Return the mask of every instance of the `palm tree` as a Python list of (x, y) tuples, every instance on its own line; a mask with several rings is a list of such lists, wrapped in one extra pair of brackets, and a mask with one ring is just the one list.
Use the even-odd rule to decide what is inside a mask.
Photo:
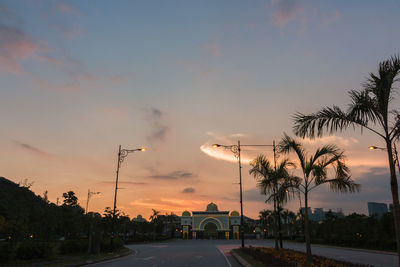
[[(260, 155), (250, 163), (252, 167), (249, 172), (258, 181), (257, 186), (261, 191), (262, 194), (269, 196), (265, 202), (273, 202), (274, 206), (274, 227), (275, 245), (275, 249), (278, 249), (278, 236), (277, 225), (280, 221), (279, 211), (282, 204), (286, 203), (290, 196), (289, 192), (293, 192), (293, 188), (297, 186), (299, 182), (299, 179), (289, 174), (288, 167), (295, 165), (287, 159), (285, 159), (276, 166), (273, 167), (270, 161), (263, 155)], [(279, 230), (279, 237), (281, 241), (281, 234)]]
[(156, 209), (152, 209), (153, 213), (149, 218), (150, 222), (153, 224), (153, 239), (155, 239), (156, 231), (156, 226), (158, 225), (159, 221), (160, 211), (154, 210)]
[(274, 211), (263, 209), (265, 210), (260, 211), (259, 214), (260, 221), (265, 231), (266, 229), (267, 231), (267, 233), (269, 237), (270, 226), (272, 223), (271, 218), (272, 220), (273, 212)]
[(290, 211), (289, 210), (288, 217), (288, 224), (289, 222), (288, 228), (289, 226), (288, 234), (291, 239), (293, 236), (293, 232), (294, 232), (293, 230), (294, 224), (296, 221), (296, 214), (294, 212)]
[(268, 220), (269, 222), (269, 217), (271, 216), (272, 212), (273, 211), (265, 209), (260, 211), (259, 212), (259, 216), (260, 224), (262, 225), (263, 229), (268, 229), (269, 224)]
[(154, 209), (152, 209), (153, 213), (150, 217), (149, 219), (152, 223), (153, 222), (159, 217), (160, 213), (161, 212)]
[[(307, 258), (307, 262), (312, 262), (309, 225), (308, 203), (310, 191), (322, 184), (329, 183), (331, 191), (342, 192), (354, 192), (359, 191), (360, 185), (355, 183), (351, 178), (349, 169), (344, 162), (344, 152), (339, 150), (335, 145), (327, 145), (317, 149), (313, 155), (309, 157), (308, 156), (301, 143), (285, 134), (279, 145), (279, 152), (286, 154), (292, 152), (296, 154), (303, 173), (302, 181), (298, 188), (298, 190), (304, 195), (305, 209), (305, 230), (304, 228), (305, 235)], [(328, 167), (332, 167), (334, 171), (334, 178), (328, 178)]]
[(323, 135), (324, 131), (331, 133), (344, 130), (348, 128), (353, 128), (360, 127), (361, 130), (366, 129), (381, 137), (385, 141), (390, 172), (390, 181), (394, 212), (394, 219), (396, 234), (397, 247), (399, 258), (399, 267), (400, 265), (400, 211), (397, 176), (396, 178), (393, 150), (394, 142), (399, 139), (400, 133), (400, 112), (397, 110), (391, 110), (389, 106), (394, 98), (395, 89), (394, 84), (399, 81), (400, 63), (400, 59), (398, 55), (392, 57), (388, 60), (379, 63), (379, 67), (378, 74), (370, 73), (369, 77), (362, 87), (359, 91), (353, 90), (349, 92), (351, 101), (346, 112), (334, 105), (332, 108), (326, 107), (315, 113), (309, 115), (305, 115), (298, 113), (294, 116), (295, 120), (294, 130), (296, 135), (303, 137), (307, 136), (311, 138)]

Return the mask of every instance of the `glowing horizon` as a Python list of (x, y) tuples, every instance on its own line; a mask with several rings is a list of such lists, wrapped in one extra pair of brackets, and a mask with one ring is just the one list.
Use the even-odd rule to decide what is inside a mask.
[[(95, 7), (90, 1), (21, 1), (3, 0), (0, 5), (0, 79), (1, 145), (0, 175), (15, 182), (27, 179), (34, 182), (32, 190), (41, 196), (47, 189), (49, 199), (54, 202), (70, 189), (75, 192), (81, 204), (85, 208), (88, 189), (101, 193), (90, 200), (89, 209), (100, 213), (113, 205), (118, 145), (125, 149), (146, 148), (146, 153), (130, 153), (121, 164), (117, 207), (132, 218), (141, 213), (147, 219), (152, 213), (152, 208), (167, 212), (202, 210), (212, 201), (225, 210), (240, 210), (237, 161), (232, 152), (221, 147), (212, 149), (212, 144), (267, 144), (278, 143), (284, 133), (293, 136), (293, 116), (297, 111), (308, 115), (322, 107), (336, 105), (345, 108), (350, 101), (347, 91), (360, 88), (368, 73), (377, 71), (378, 63), (399, 52), (397, 47), (400, 37), (389, 31), (400, 19), (396, 11), (400, 8), (400, 2), (391, 0), (379, 5), (372, 1), (332, 2), (274, 1), (232, 4), (226, 1), (185, 2), (139, 2), (123, 1), (115, 3), (99, 0)], [(369, 146), (384, 147), (381, 140), (366, 130), (355, 129), (313, 140), (301, 140), (310, 152), (321, 145), (334, 143), (344, 150), (354, 179), (362, 184), (361, 193), (352, 195), (337, 195), (326, 188), (319, 189), (311, 194), (310, 207), (343, 208), (345, 212), (366, 212), (368, 201), (389, 203), (391, 199), (388, 176), (387, 156), (383, 150), (368, 150)], [(241, 152), (243, 182), (244, 214), (255, 218), (261, 209), (272, 208), (259, 193), (254, 179), (248, 174), (249, 162), (261, 153), (272, 159), (272, 147), (246, 147)], [(298, 200), (289, 203), (288, 208), (298, 210)], [(399, 99), (393, 99), (393, 106), (399, 106)]]

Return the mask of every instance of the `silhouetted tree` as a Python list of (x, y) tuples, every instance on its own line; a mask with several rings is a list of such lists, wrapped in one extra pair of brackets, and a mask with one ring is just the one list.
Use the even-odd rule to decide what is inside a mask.
[(354, 90), (348, 91), (351, 101), (346, 111), (337, 106), (323, 108), (318, 112), (307, 115), (300, 113), (295, 114), (295, 121), (294, 130), (296, 135), (303, 137), (307, 136), (312, 138), (323, 135), (324, 131), (331, 133), (344, 130), (348, 128), (354, 128), (358, 127), (362, 130), (365, 129), (377, 135), (385, 141), (388, 158), (388, 162), (390, 173), (390, 184), (393, 202), (393, 207), (398, 257), (400, 266), (400, 209), (398, 187), (394, 160), (393, 149), (394, 142), (400, 138), (400, 111), (395, 109), (391, 109), (390, 105), (394, 98), (396, 91), (395, 83), (399, 81), (400, 65), (400, 58), (398, 55), (379, 63), (378, 74), (370, 73), (369, 77), (361, 90)]
[(75, 207), (73, 206), (78, 206), (78, 199), (73, 191), (69, 191), (65, 193), (63, 193), (63, 198), (64, 198), (63, 202), (65, 205)]
[[(261, 189), (261, 193), (268, 196), (266, 202), (273, 202), (274, 206), (274, 223), (275, 245), (275, 249), (278, 249), (278, 232), (277, 228), (280, 221), (279, 211), (282, 204), (286, 202), (290, 196), (289, 191), (293, 192), (293, 188), (297, 187), (300, 179), (288, 173), (288, 167), (295, 165), (287, 159), (282, 160), (277, 167), (273, 166), (269, 160), (263, 155), (259, 155), (257, 158), (250, 162), (251, 168), (249, 172), (257, 181), (257, 187)], [(281, 234), (279, 231), (279, 236), (281, 240)]]
[[(298, 159), (303, 174), (302, 181), (298, 189), (304, 196), (305, 208), (304, 212), (305, 218), (305, 235), (307, 259), (308, 262), (312, 262), (308, 207), (309, 192), (322, 184), (329, 184), (331, 190), (337, 192), (349, 192), (351, 193), (359, 191), (360, 185), (355, 183), (351, 178), (349, 169), (344, 161), (344, 152), (339, 150), (335, 145), (327, 145), (317, 149), (314, 154), (309, 157), (300, 142), (285, 134), (279, 145), (279, 153), (285, 153), (294, 152)], [(328, 178), (328, 167), (332, 167), (334, 171), (334, 175), (332, 178)]]

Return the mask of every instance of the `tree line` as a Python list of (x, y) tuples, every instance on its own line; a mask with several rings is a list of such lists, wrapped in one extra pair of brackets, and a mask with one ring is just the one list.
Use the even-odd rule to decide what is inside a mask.
[[(73, 191), (63, 193), (61, 206), (50, 202), (47, 198), (47, 192), (40, 196), (34, 194), (30, 189), (31, 184), (25, 182), (18, 184), (0, 176), (0, 257), (2, 261), (18, 259), (44, 258), (61, 254), (78, 253), (98, 254), (102, 251), (108, 251), (110, 247), (110, 241), (113, 210), (107, 206), (102, 214), (93, 212), (85, 213), (84, 209), (78, 204), (78, 199)], [(154, 209), (149, 221), (143, 219), (139, 220), (132, 219), (122, 212), (117, 210), (115, 224), (115, 234), (113, 244), (113, 249), (120, 249), (127, 242), (138, 242), (152, 240), (161, 240), (169, 238), (176, 233), (176, 216), (171, 213), (163, 215)]]
[[(325, 219), (321, 220), (309, 220), (310, 238), (311, 243), (332, 245), (339, 246), (390, 251), (396, 251), (395, 231), (392, 212), (385, 213), (382, 217), (353, 213), (346, 216), (329, 211), (325, 213)], [(283, 240), (291, 240), (301, 242), (305, 241), (304, 225), (305, 221), (304, 210), (299, 210), (296, 214), (295, 212), (283, 209), (280, 214), (281, 222), (281, 232)], [(259, 212), (259, 218), (261, 230), (264, 231), (264, 238), (274, 238), (275, 234), (274, 229), (274, 210), (263, 210)]]

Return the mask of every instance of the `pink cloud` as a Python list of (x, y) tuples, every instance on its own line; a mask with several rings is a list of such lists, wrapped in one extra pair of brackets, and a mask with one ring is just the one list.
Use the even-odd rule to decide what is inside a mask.
[(58, 5), (58, 8), (61, 13), (68, 14), (77, 15), (81, 15), (81, 12), (77, 9), (69, 4), (60, 2)]
[(221, 53), (220, 44), (218, 40), (214, 40), (212, 41), (207, 43), (203, 45), (203, 47), (209, 54), (215, 56), (213, 57), (219, 58), (221, 57)]
[(0, 68), (5, 70), (16, 74), (22, 72), (22, 69), (18, 60), (22, 60), (32, 56), (36, 52), (38, 48), (37, 44), (31, 40), (30, 36), (22, 32), (17, 29), (4, 25), (0, 25)]
[(273, 0), (271, 1), (274, 11), (272, 15), (272, 21), (273, 23), (281, 28), (284, 28), (288, 23), (297, 19), (300, 14), (304, 12), (304, 9), (300, 4), (298, 0)]
[(54, 57), (46, 55), (35, 55), (35, 59), (36, 58), (40, 60), (48, 62), (54, 65), (62, 65), (63, 63), (62, 61)]
[(120, 83), (124, 82), (126, 77), (121, 75), (110, 75), (109, 78), (109, 80), (113, 82)]
[(53, 27), (52, 28), (63, 35), (65, 38), (72, 39), (82, 36), (83, 36), (83, 30), (80, 25), (76, 24), (75, 24), (68, 26), (60, 24), (55, 24), (51, 26)]
[(323, 13), (322, 16), (322, 21), (325, 25), (333, 23), (338, 20), (341, 16), (341, 14), (339, 10), (334, 10), (331, 12), (327, 13)]

